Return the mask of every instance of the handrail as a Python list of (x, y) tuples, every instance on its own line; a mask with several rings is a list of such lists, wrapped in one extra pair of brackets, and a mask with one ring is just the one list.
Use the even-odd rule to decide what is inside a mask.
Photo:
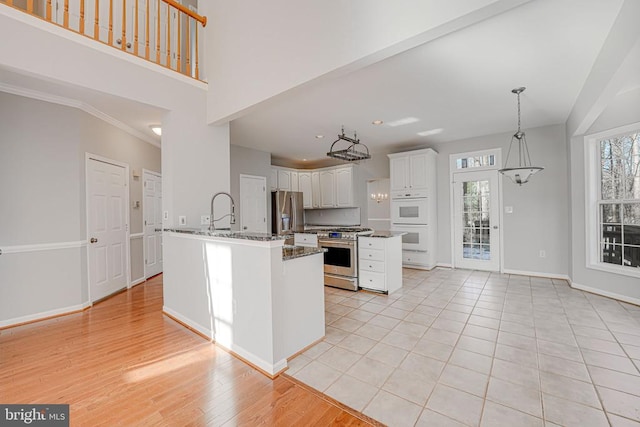
[[(57, 0), (54, 8), (54, 0), (42, 0), (38, 2), (31, 0), (0, 0), (4, 4), (115, 48), (191, 77), (200, 79), (199, 34), (207, 23), (207, 17), (200, 15), (174, 0)], [(39, 7), (33, 7), (35, 2)]]
[(192, 11), (188, 8), (181, 4), (173, 0), (161, 0), (165, 3), (177, 9), (194, 19), (201, 23), (203, 27), (206, 27), (207, 20), (207, 16), (202, 16)]

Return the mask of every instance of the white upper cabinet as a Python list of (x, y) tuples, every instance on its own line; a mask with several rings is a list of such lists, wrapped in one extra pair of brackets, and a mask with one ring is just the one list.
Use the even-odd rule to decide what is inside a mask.
[(353, 170), (351, 166), (340, 168), (335, 170), (335, 176), (336, 190), (335, 199), (337, 207), (349, 207), (354, 206), (353, 187)]
[(320, 173), (320, 208), (331, 208), (336, 207), (335, 196), (335, 175), (334, 170), (321, 170)]
[(354, 207), (353, 165), (342, 166), (312, 170), (296, 170), (278, 167), (273, 167), (271, 171), (270, 184), (271, 190), (299, 191), (303, 193), (303, 205), (305, 209), (320, 208)]
[(303, 194), (303, 208), (308, 209), (313, 208), (313, 197), (312, 176), (312, 172), (298, 172), (298, 184), (299, 189)]
[(433, 160), (436, 154), (432, 149), (425, 149), (411, 152), (403, 153), (390, 154), (390, 171), (391, 191), (416, 190), (424, 190), (428, 189), (429, 173), (429, 168), (435, 166), (429, 166), (435, 164)]

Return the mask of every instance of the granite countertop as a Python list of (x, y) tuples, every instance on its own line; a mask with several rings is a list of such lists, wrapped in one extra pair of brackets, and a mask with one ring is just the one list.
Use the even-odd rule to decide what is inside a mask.
[(362, 237), (384, 238), (390, 238), (400, 236), (407, 234), (406, 232), (391, 231), (385, 230), (375, 230), (373, 234)]
[(320, 254), (328, 251), (324, 248), (310, 247), (297, 246), (285, 245), (282, 250), (283, 256), (283, 261), (302, 257), (311, 255)]
[(280, 236), (264, 233), (256, 233), (242, 232), (230, 230), (218, 230), (210, 231), (206, 229), (186, 228), (168, 228), (163, 230), (156, 229), (156, 231), (166, 231), (170, 232), (181, 233), (204, 236), (229, 238), (258, 241), (268, 241), (285, 240), (285, 236)]

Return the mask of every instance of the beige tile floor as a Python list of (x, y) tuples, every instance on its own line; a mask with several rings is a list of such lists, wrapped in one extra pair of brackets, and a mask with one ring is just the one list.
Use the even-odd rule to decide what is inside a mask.
[(326, 336), (324, 340), (292, 360), (286, 373), (358, 411), (390, 426), (626, 426), (640, 427), (640, 307), (572, 289), (565, 281), (463, 270), (436, 269), (430, 272), (404, 269), (403, 288), (389, 296), (325, 288)]

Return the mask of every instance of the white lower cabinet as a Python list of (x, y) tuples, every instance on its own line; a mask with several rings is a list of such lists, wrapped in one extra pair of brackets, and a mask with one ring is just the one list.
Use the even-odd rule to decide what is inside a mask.
[(416, 251), (404, 250), (402, 253), (402, 257), (403, 263), (408, 265), (423, 266), (430, 266), (431, 262), (429, 255), (427, 251)]
[(402, 260), (401, 237), (399, 236), (385, 238), (371, 237), (359, 237), (358, 242), (359, 286), (364, 289), (382, 292), (386, 293), (390, 293), (402, 287)]

